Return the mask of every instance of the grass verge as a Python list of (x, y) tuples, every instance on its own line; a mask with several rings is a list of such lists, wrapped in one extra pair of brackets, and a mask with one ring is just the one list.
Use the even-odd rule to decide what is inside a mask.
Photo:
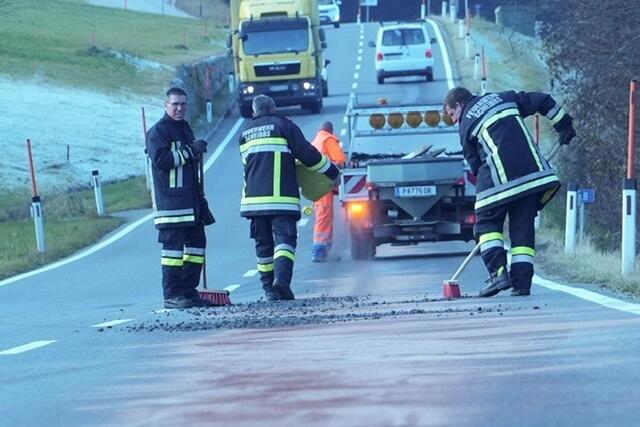
[[(26, 190), (3, 191), (3, 197), (0, 203), (0, 242), (0, 280), (33, 269), (69, 255), (100, 240), (103, 236), (112, 231), (123, 223), (123, 219), (110, 216), (99, 217), (96, 213), (94, 193), (92, 189), (84, 189), (47, 196), (43, 195), (43, 209), (45, 217), (45, 236), (47, 251), (43, 254), (37, 253), (33, 221), (29, 217), (30, 193)], [(144, 177), (136, 177), (126, 180), (110, 183), (105, 183), (102, 187), (106, 213), (132, 209), (151, 208), (151, 201)]]
[[(597, 247), (586, 237), (584, 242), (579, 242), (574, 253), (568, 254), (564, 252), (564, 200), (564, 194), (559, 194), (543, 212), (545, 227), (537, 233), (537, 244), (536, 258), (537, 268), (543, 274), (553, 276), (563, 281), (578, 283), (595, 287), (605, 287), (637, 298), (640, 297), (640, 276), (621, 275), (621, 255), (619, 251), (606, 252)], [(540, 52), (532, 40), (482, 19), (474, 19), (471, 34), (473, 55), (484, 47), (487, 60), (488, 91), (510, 90), (549, 91), (547, 70), (540, 58)], [(480, 93), (480, 80), (474, 80), (474, 60), (465, 58), (464, 39), (459, 37), (458, 24), (451, 24), (449, 20), (438, 17), (433, 17), (445, 34), (462, 84), (476, 93)], [(540, 120), (541, 145), (549, 151), (555, 143), (556, 135), (547, 120)], [(530, 130), (532, 130), (532, 121), (527, 121)], [(636, 271), (640, 264), (636, 259)]]
[[(173, 66), (222, 52), (224, 30), (211, 19), (189, 19), (94, 6), (79, 0), (5, 0), (1, 3), (0, 50), (2, 57), (0, 64), (0, 74), (51, 81), (76, 87), (106, 91), (125, 91), (143, 95), (157, 95), (173, 76)], [(127, 59), (115, 53), (131, 55)]]

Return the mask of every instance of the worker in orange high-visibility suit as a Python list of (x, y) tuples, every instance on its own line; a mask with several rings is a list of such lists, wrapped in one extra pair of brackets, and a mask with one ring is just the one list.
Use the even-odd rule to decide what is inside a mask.
[[(333, 190), (314, 203), (315, 219), (314, 233), (312, 253), (312, 258), (313, 262), (326, 262), (332, 244), (333, 232), (333, 212), (334, 192)], [(318, 133), (311, 144), (321, 153), (328, 157), (331, 162), (340, 167), (344, 166), (346, 160), (346, 156), (340, 146), (338, 139), (333, 133), (333, 126), (331, 122), (327, 121), (322, 124)]]

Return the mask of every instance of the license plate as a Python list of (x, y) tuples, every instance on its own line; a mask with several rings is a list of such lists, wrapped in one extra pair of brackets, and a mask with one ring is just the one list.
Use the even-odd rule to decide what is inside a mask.
[(273, 92), (278, 92), (287, 91), (288, 89), (288, 85), (272, 85), (274, 86), (270, 86), (270, 91)]
[(432, 185), (426, 186), (419, 186), (401, 187), (397, 187), (394, 189), (396, 197), (404, 198), (417, 197), (423, 197), (436, 195), (436, 186)]

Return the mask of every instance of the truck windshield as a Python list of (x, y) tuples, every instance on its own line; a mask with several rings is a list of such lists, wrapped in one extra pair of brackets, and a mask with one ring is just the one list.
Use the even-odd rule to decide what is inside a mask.
[(284, 20), (280, 19), (276, 20), (270, 20), (264, 19), (243, 22), (242, 29), (244, 35), (243, 46), (245, 54), (250, 55), (256, 55), (276, 53), (295, 52), (304, 52), (308, 50), (309, 43), (308, 20), (298, 19)]

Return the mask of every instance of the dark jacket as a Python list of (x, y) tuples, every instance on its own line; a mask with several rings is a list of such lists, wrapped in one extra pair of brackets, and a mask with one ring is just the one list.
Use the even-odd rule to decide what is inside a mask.
[(323, 174), (334, 180), (338, 177), (339, 171), (326, 157), (321, 154), (307, 141), (299, 128), (291, 121), (276, 115), (264, 115), (253, 118), (245, 125), (240, 137), (240, 150), (244, 167), (244, 185), (241, 203), (241, 216), (248, 217), (267, 215), (290, 215), (300, 218), (300, 197), (296, 175), (296, 158), (306, 166)]
[(570, 118), (550, 95), (542, 93), (510, 92), (491, 93), (481, 96), (475, 96), (467, 102), (460, 118), (459, 131), (464, 155), (477, 179), (476, 188), (476, 211), (480, 211), (504, 204), (530, 194), (540, 194), (538, 209), (541, 209), (553, 196), (560, 186), (560, 182), (548, 162), (541, 153), (525, 126), (523, 118), (539, 113), (546, 116), (558, 130), (570, 123)]
[(154, 222), (158, 229), (175, 227), (192, 226), (200, 222), (200, 188), (198, 178), (198, 162), (187, 145), (194, 141), (194, 135), (187, 121), (175, 121), (166, 114), (149, 131), (147, 135), (146, 148), (152, 164), (152, 172), (154, 188), (153, 194), (155, 215)]

